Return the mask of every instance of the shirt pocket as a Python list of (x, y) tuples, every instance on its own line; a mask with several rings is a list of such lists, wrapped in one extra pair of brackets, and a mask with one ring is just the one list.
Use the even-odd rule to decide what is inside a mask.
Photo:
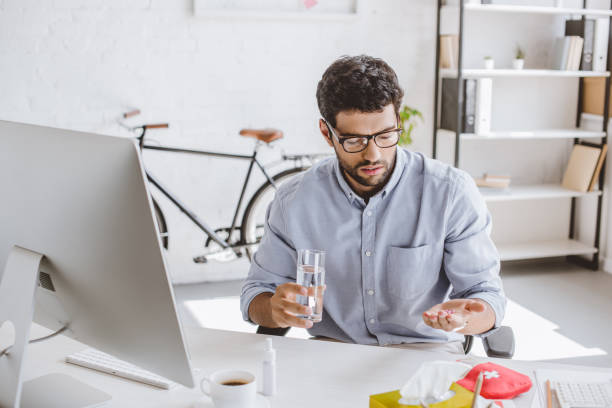
[(386, 277), (386, 287), (389, 293), (394, 296), (405, 299), (412, 299), (424, 294), (430, 290), (438, 280), (440, 272), (442, 251), (437, 245), (424, 245), (412, 248), (391, 246), (388, 253)]

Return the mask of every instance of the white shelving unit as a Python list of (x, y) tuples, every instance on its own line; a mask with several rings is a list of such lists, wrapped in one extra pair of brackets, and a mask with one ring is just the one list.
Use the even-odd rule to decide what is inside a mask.
[(540, 14), (567, 15), (603, 16), (612, 16), (612, 10), (589, 9), (571, 8), (543, 6), (530, 6), (508, 5), (484, 4), (465, 4), (464, 9), (466, 11), (504, 13), (517, 13)]
[[(441, 69), (437, 72), (436, 97), (436, 113), (438, 109), (438, 102), (441, 98), (438, 92), (442, 78), (514, 78), (518, 81), (522, 78), (580, 78), (595, 77), (610, 78), (610, 72), (576, 71), (569, 71), (546, 69), (475, 69), (468, 67), (462, 67), (462, 54), (461, 47), (464, 47), (463, 18), (473, 13), (514, 13), (602, 17), (612, 17), (612, 10), (565, 8), (534, 6), (475, 4), (465, 4), (464, 0), (460, 0), (460, 6), (441, 6), (449, 11), (462, 11), (458, 8), (463, 4), (463, 12), (459, 12), (459, 38), (460, 50), (459, 65), (463, 69)], [(436, 122), (434, 133), (434, 158), (439, 138), (455, 142), (455, 165), (459, 165), (459, 158), (461, 142), (466, 141), (479, 142), (486, 141), (507, 140), (512, 141), (568, 139), (580, 140), (593, 139), (590, 143), (607, 143), (607, 126), (600, 131), (577, 128), (563, 129), (538, 129), (519, 131), (492, 131), (485, 134), (462, 133), (439, 129)], [(598, 269), (599, 225), (596, 225), (595, 245), (589, 245), (575, 239), (572, 231), (567, 239), (505, 243), (496, 244), (502, 261), (578, 255), (592, 256), (592, 260), (581, 258), (574, 258), (583, 265), (593, 269)], [(484, 199), (487, 203), (535, 200), (572, 200), (570, 225), (573, 225), (575, 206), (575, 200), (582, 197), (595, 197), (598, 201), (597, 223), (600, 223), (602, 191), (581, 192), (564, 189), (560, 184), (512, 185), (506, 190), (490, 189), (480, 189)], [(437, 34), (440, 35), (440, 25), (438, 20)]]
[[(484, 78), (507, 77), (569, 77), (573, 78), (588, 77), (606, 77), (610, 76), (610, 72), (578, 71), (557, 70), (543, 69), (523, 69), (519, 70), (513, 69), (463, 69), (462, 74), (463, 78)], [(443, 69), (439, 71), (442, 78), (457, 78), (457, 70), (451, 69)]]
[[(543, 130), (509, 131), (495, 131), (484, 134), (462, 133), (460, 136), (462, 140), (476, 140), (480, 141), (493, 140), (532, 139), (570, 139), (577, 138), (584, 139), (605, 137), (605, 133), (597, 131), (589, 131), (581, 129), (541, 129)], [(438, 129), (438, 136), (455, 137), (455, 132), (443, 129)]]
[(481, 188), (480, 190), (483, 197), (486, 202), (514, 201), (521, 200), (549, 199), (560, 198), (566, 198), (592, 196), (602, 195), (601, 191), (581, 192), (566, 189), (556, 184), (537, 184), (535, 185), (516, 185), (504, 190)]
[(576, 240), (566, 239), (568, 240), (560, 240), (527, 242), (507, 244), (501, 244), (497, 245), (501, 261), (508, 261), (529, 259), (564, 256), (571, 255), (591, 255), (597, 253), (597, 248), (589, 246)]

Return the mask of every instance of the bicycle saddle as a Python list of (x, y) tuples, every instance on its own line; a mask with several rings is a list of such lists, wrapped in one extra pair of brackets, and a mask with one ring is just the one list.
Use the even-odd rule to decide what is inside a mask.
[(240, 135), (246, 137), (251, 137), (266, 143), (269, 143), (275, 140), (279, 139), (283, 137), (283, 132), (277, 129), (269, 128), (267, 129), (244, 129), (240, 130)]

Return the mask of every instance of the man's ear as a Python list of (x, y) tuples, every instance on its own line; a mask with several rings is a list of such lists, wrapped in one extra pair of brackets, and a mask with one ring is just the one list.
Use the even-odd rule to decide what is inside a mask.
[(333, 147), (333, 143), (331, 137), (331, 133), (330, 135), (329, 130), (324, 120), (320, 118), (319, 123), (319, 128), (321, 133), (330, 147)]

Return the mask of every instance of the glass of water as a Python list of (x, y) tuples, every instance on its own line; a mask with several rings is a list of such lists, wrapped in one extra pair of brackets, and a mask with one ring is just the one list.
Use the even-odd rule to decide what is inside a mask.
[(309, 315), (296, 315), (298, 317), (310, 320), (314, 322), (320, 322), (322, 318), (323, 304), (323, 294), (325, 282), (325, 251), (308, 249), (301, 249), (297, 251), (297, 276), (296, 283), (304, 287), (308, 290), (308, 296), (296, 295), (296, 301), (302, 305), (311, 307), (313, 313)]

